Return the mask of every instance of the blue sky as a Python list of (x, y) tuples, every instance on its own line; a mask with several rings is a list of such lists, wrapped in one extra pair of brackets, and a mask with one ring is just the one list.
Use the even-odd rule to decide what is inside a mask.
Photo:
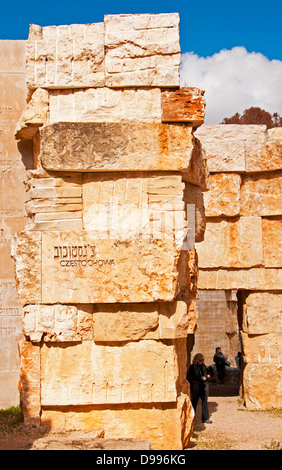
[(277, 112), (282, 116), (282, 36), (281, 32), (282, 0), (235, 0), (231, 2), (227, 0), (180, 0), (176, 2), (165, 0), (141, 0), (133, 2), (128, 0), (110, 0), (97, 2), (93, 0), (4, 0), (1, 7), (0, 20), (0, 39), (28, 39), (29, 23), (37, 24), (41, 26), (80, 23), (89, 23), (102, 22), (105, 14), (163, 13), (178, 12), (180, 16), (180, 41), (182, 56), (180, 72), (182, 86), (196, 86), (205, 90), (206, 106), (205, 124), (219, 124), (225, 117), (229, 117), (237, 112), (241, 113), (250, 106), (257, 106), (272, 113)]
[(0, 22), (0, 39), (27, 39), (29, 22), (44, 26), (54, 24), (89, 23), (103, 21), (104, 14), (179, 12), (180, 16), (180, 40), (182, 53), (192, 51), (201, 56), (209, 56), (223, 49), (230, 49), (236, 46), (243, 46), (250, 52), (260, 52), (270, 59), (282, 60), (281, 27), (282, 5), (281, 0), (272, 0), (266, 1), (256, 0), (236, 0), (232, 2), (225, 0), (208, 1), (204, 0), (197, 1), (181, 0), (177, 2), (165, 0), (144, 0), (140, 1), (118, 0), (95, 1), (87, 0), (50, 0), (46, 1), (34, 0), (4, 0), (1, 7)]

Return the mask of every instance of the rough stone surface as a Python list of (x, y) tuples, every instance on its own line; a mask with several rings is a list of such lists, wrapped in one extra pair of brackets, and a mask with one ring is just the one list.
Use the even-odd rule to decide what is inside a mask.
[(205, 104), (204, 97), (204, 91), (194, 87), (188, 88), (187, 86), (174, 91), (163, 91), (161, 95), (162, 107), (162, 122), (193, 122), (193, 126), (200, 126), (204, 121)]
[(282, 215), (282, 209), (281, 195), (282, 191), (282, 174), (280, 170), (276, 172), (268, 172), (253, 174), (248, 174), (243, 177), (241, 191), (241, 215), (254, 215), (267, 216)]
[(26, 74), (28, 87), (32, 89), (40, 87), (51, 88), (64, 88), (100, 86), (105, 86), (104, 45), (104, 23), (95, 23), (93, 24), (50, 26), (43, 27), (36, 25), (30, 25), (29, 35), (26, 45)]
[(23, 113), (20, 121), (17, 126), (15, 135), (16, 139), (31, 140), (40, 127), (48, 122), (49, 106), (49, 96), (48, 91), (42, 88), (37, 88), (34, 92)]
[(280, 269), (276, 268), (258, 268), (254, 268), (236, 269), (232, 268), (228, 269), (199, 269), (198, 289), (224, 289), (228, 290), (235, 289), (260, 290), (262, 291), (282, 289), (282, 274)]
[[(16, 131), (17, 139), (28, 139), (33, 148), (34, 166), (25, 183), (28, 223), (24, 232), (18, 234), (14, 250), (18, 286), (23, 310), (23, 333), (26, 340), (21, 344), (22, 380), (21, 398), (25, 421), (55, 426), (63, 430), (101, 430), (113, 439), (150, 440), (153, 449), (181, 449), (187, 447), (192, 433), (193, 412), (186, 378), (187, 362), (187, 336), (194, 333), (197, 321), (197, 305), (198, 260), (193, 241), (204, 239), (205, 219), (202, 191), (208, 190), (208, 170), (204, 151), (193, 130), (203, 122), (205, 104), (203, 98), (204, 92), (195, 88), (179, 89), (179, 71), (180, 55), (178, 14), (142, 14), (138, 15), (107, 15), (103, 23), (79, 25), (41, 27), (31, 24), (27, 45), (26, 64), (29, 93), (26, 109)], [(53, 448), (62, 443), (52, 440), (41, 444)]]
[[(223, 267), (238, 268), (247, 268), (263, 265), (262, 228), (261, 217), (245, 217), (225, 219), (222, 218), (208, 219), (206, 224), (205, 241), (197, 246), (200, 268), (219, 268)], [(249, 237), (252, 232), (252, 238)]]
[(282, 333), (282, 325), (281, 321), (282, 307), (282, 295), (281, 291), (275, 291), (271, 292), (252, 292), (247, 295), (244, 306), (243, 317), (243, 325), (244, 331), (251, 335), (255, 335), (271, 333)]
[(41, 159), (43, 167), (48, 170), (58, 171), (62, 170), (67, 171), (123, 171), (127, 170), (136, 171), (156, 170), (177, 171), (187, 171), (190, 163), (193, 146), (192, 128), (183, 124), (133, 123), (65, 123), (61, 122), (44, 127), (41, 132)]
[[(273, 267), (282, 268), (282, 218), (280, 215), (279, 217), (269, 218), (262, 218), (262, 227), (263, 243), (264, 251), (265, 267)], [(275, 247), (275, 250), (272, 248)]]
[(19, 382), (20, 360), (18, 350), (18, 341), (22, 338), (21, 317), (21, 304), (18, 296), (13, 259), (11, 257), (11, 248), (14, 235), (25, 228), (25, 212), (24, 208), (25, 190), (23, 182), (26, 177), (27, 169), (33, 165), (33, 157), (30, 142), (17, 143), (14, 137), (15, 128), (26, 103), (25, 58), (25, 41), (19, 40), (0, 40), (0, 194), (0, 282), (0, 410), (19, 405), (18, 380)]
[[(177, 394), (175, 379), (178, 375), (177, 364), (174, 347), (152, 340), (129, 342), (123, 345), (96, 345), (92, 342), (85, 341), (73, 347), (67, 345), (60, 347), (58, 342), (51, 348), (44, 344), (41, 350), (41, 405), (48, 406), (134, 403), (175, 402)], [(59, 373), (63, 370), (64, 374)]]
[(100, 88), (73, 89), (67, 90), (50, 90), (50, 123), (59, 122), (128, 122), (161, 122), (161, 92), (160, 88), (130, 88), (114, 89), (104, 87)]
[(154, 15), (150, 14), (130, 15), (105, 15), (105, 63), (106, 81), (107, 85), (112, 87), (133, 86), (147, 86), (178, 87), (180, 82), (179, 70), (180, 60), (179, 25), (179, 16), (176, 12), (175, 14), (158, 14)]
[(243, 384), (244, 388), (244, 396), (247, 408), (250, 409), (262, 409), (281, 408), (282, 405), (280, 387), (280, 380), (277, 379), (281, 376), (281, 364), (258, 364), (247, 364), (244, 371), (244, 380)]
[[(210, 186), (209, 191), (204, 193), (204, 201), (206, 217), (237, 216), (240, 214), (241, 204), (240, 194), (241, 178), (239, 174), (226, 173), (216, 173), (214, 174), (210, 174), (209, 179)], [(247, 215), (253, 215), (252, 213)]]
[[(238, 325), (241, 335), (240, 339), (238, 332), (224, 329), (228, 337), (228, 343), (221, 339), (221, 344), (226, 354), (232, 337), (237, 339), (238, 348), (243, 354), (243, 379), (242, 392), (246, 406), (251, 409), (262, 409), (281, 406), (281, 381), (279, 374), (281, 359), (281, 292), (282, 288), (281, 259), (281, 244), (282, 240), (281, 223), (282, 210), (281, 201), (281, 128), (266, 130), (266, 126), (218, 125), (220, 126), (203, 126), (197, 130), (196, 134), (206, 152), (207, 162), (210, 172), (210, 191), (204, 194), (207, 220), (204, 242), (197, 247), (199, 259), (199, 280), (200, 298), (210, 299), (214, 292), (236, 292), (235, 301), (238, 311)], [(201, 337), (201, 331), (210, 331), (209, 319), (204, 316), (205, 305), (199, 302), (198, 340), (196, 344), (199, 350), (206, 350), (207, 336)], [(218, 305), (212, 304), (208, 308), (209, 318), (214, 318), (218, 313)], [(220, 321), (224, 325), (224, 317)]]
[(41, 303), (41, 232), (37, 232), (21, 232), (17, 234), (16, 241), (16, 250), (14, 254), (15, 258), (18, 289), (19, 294), (22, 305), (34, 303), (34, 304)]
[(93, 318), (94, 324), (94, 341), (106, 343), (118, 341), (134, 341), (142, 339), (159, 339), (159, 320), (158, 303), (138, 304), (94, 304), (94, 314)]

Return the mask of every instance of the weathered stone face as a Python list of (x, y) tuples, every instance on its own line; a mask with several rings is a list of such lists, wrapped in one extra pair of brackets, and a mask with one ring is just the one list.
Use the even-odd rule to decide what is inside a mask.
[[(208, 220), (206, 226), (206, 233), (204, 243), (198, 245), (199, 262), (199, 266), (203, 268), (225, 267), (232, 268), (248, 268), (263, 265), (262, 232), (262, 227), (261, 218), (253, 216), (251, 217), (244, 217), (232, 219), (228, 219), (218, 218), (213, 221)], [(250, 233), (254, 236), (250, 239)]]
[(171, 171), (187, 171), (191, 158), (193, 143), (192, 128), (183, 124), (173, 125), (153, 123), (148, 124), (124, 123), (57, 123), (44, 127), (41, 132), (41, 159), (43, 167), (50, 171), (130, 171), (162, 170)]
[(85, 86), (89, 87), (104, 86), (105, 82), (104, 47), (104, 23), (95, 23), (84, 25), (69, 25), (41, 27), (37, 25), (30, 25), (29, 37), (26, 46), (27, 61), (26, 66), (27, 83), (29, 88), (36, 88), (41, 87), (52, 88), (81, 87)]
[(175, 299), (179, 291), (179, 277), (177, 267), (180, 256), (181, 250), (176, 248), (173, 241), (155, 239), (148, 241), (130, 239), (126, 240), (114, 240), (110, 239), (98, 240), (89, 232), (51, 232), (26, 232), (18, 236), (17, 254), (16, 258), (19, 283), (19, 290), (23, 304), (30, 303), (30, 297), (34, 303), (93, 303), (138, 302), (171, 301)]
[(47, 422), (63, 428), (76, 427), (86, 429), (100, 424), (111, 435), (135, 436), (146, 435), (156, 449), (180, 449), (188, 444), (192, 429), (193, 415), (186, 378), (187, 354), (186, 337), (194, 332), (197, 320), (196, 306), (198, 270), (194, 240), (200, 241), (204, 239), (205, 219), (202, 191), (208, 189), (208, 172), (204, 152), (194, 134), (195, 128), (202, 124), (204, 116), (204, 92), (196, 88), (179, 89), (179, 71), (180, 55), (178, 14), (140, 15), (107, 15), (103, 24), (42, 27), (32, 24), (27, 45), (27, 78), (29, 101), (16, 130), (16, 138), (32, 140), (35, 164), (26, 182), (28, 223), (24, 232), (18, 233), (14, 251), (19, 292), (23, 309), (23, 332), (26, 340), (21, 344), (22, 366), (22, 400), (25, 418), (29, 422)]
[(105, 67), (106, 81), (107, 85), (112, 87), (129, 86), (147, 86), (178, 87), (180, 79), (179, 73), (180, 57), (179, 30), (179, 14), (170, 14), (152, 15), (142, 14), (133, 16), (131, 15), (105, 15)]
[[(41, 353), (42, 369), (41, 392), (41, 398), (43, 406), (77, 405), (94, 404), (174, 402), (176, 398), (176, 392), (175, 377), (178, 373), (175, 369), (175, 352), (173, 346), (168, 346), (162, 343), (150, 340), (135, 342), (129, 342), (122, 346), (96, 345), (92, 342), (85, 341), (74, 348), (54, 346), (50, 348), (43, 346)], [(61, 375), (60, 370), (64, 370), (64, 376)]]
[[(281, 296), (282, 284), (281, 261), (281, 147), (281, 129), (266, 130), (266, 126), (218, 125), (199, 128), (196, 134), (206, 151), (207, 163), (210, 172), (210, 191), (203, 196), (206, 209), (206, 229), (204, 242), (197, 246), (199, 261), (199, 279), (200, 299), (204, 299), (207, 303), (214, 290), (217, 293), (224, 289), (226, 295), (235, 291), (238, 296), (237, 303), (240, 334), (237, 344), (242, 344), (243, 361), (246, 365), (243, 371), (243, 392), (247, 408), (256, 409), (282, 406), (279, 391), (281, 384), (279, 373), (281, 358)], [(202, 312), (201, 301), (198, 306), (199, 314), (199, 331), (209, 331), (210, 327)], [(231, 340), (225, 342), (229, 332), (225, 331), (220, 337), (225, 354), (232, 350)], [(210, 338), (198, 338), (197, 347), (204, 349)], [(209, 306), (209, 319), (217, 314), (219, 306)], [(204, 354), (213, 357), (213, 351)]]

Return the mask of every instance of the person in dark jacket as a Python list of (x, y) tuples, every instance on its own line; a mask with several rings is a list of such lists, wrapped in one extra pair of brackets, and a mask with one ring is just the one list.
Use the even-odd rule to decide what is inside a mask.
[(226, 374), (226, 370), (225, 365), (226, 359), (222, 352), (220, 347), (217, 347), (213, 359), (214, 363), (215, 363), (218, 375), (218, 380), (219, 384), (223, 384), (223, 380)]
[(186, 378), (190, 384), (191, 400), (192, 405), (194, 409), (195, 413), (199, 398), (201, 398), (202, 402), (202, 423), (212, 423), (209, 418), (208, 401), (208, 381), (209, 376), (207, 373), (207, 368), (204, 362), (204, 358), (202, 354), (199, 353), (194, 356), (193, 362), (190, 366), (188, 370)]

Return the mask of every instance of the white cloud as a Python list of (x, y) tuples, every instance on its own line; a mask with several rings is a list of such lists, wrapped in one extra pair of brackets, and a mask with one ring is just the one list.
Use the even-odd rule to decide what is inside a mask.
[(271, 113), (278, 112), (282, 117), (282, 61), (269, 59), (260, 53), (250, 53), (243, 47), (235, 47), (230, 50), (224, 49), (210, 57), (200, 57), (192, 52), (184, 53), (182, 57), (180, 73), (181, 81), (181, 86), (195, 86), (205, 90), (206, 108), (205, 124), (218, 124), (226, 117), (230, 117), (237, 112), (241, 113), (251, 106), (260, 107)]

